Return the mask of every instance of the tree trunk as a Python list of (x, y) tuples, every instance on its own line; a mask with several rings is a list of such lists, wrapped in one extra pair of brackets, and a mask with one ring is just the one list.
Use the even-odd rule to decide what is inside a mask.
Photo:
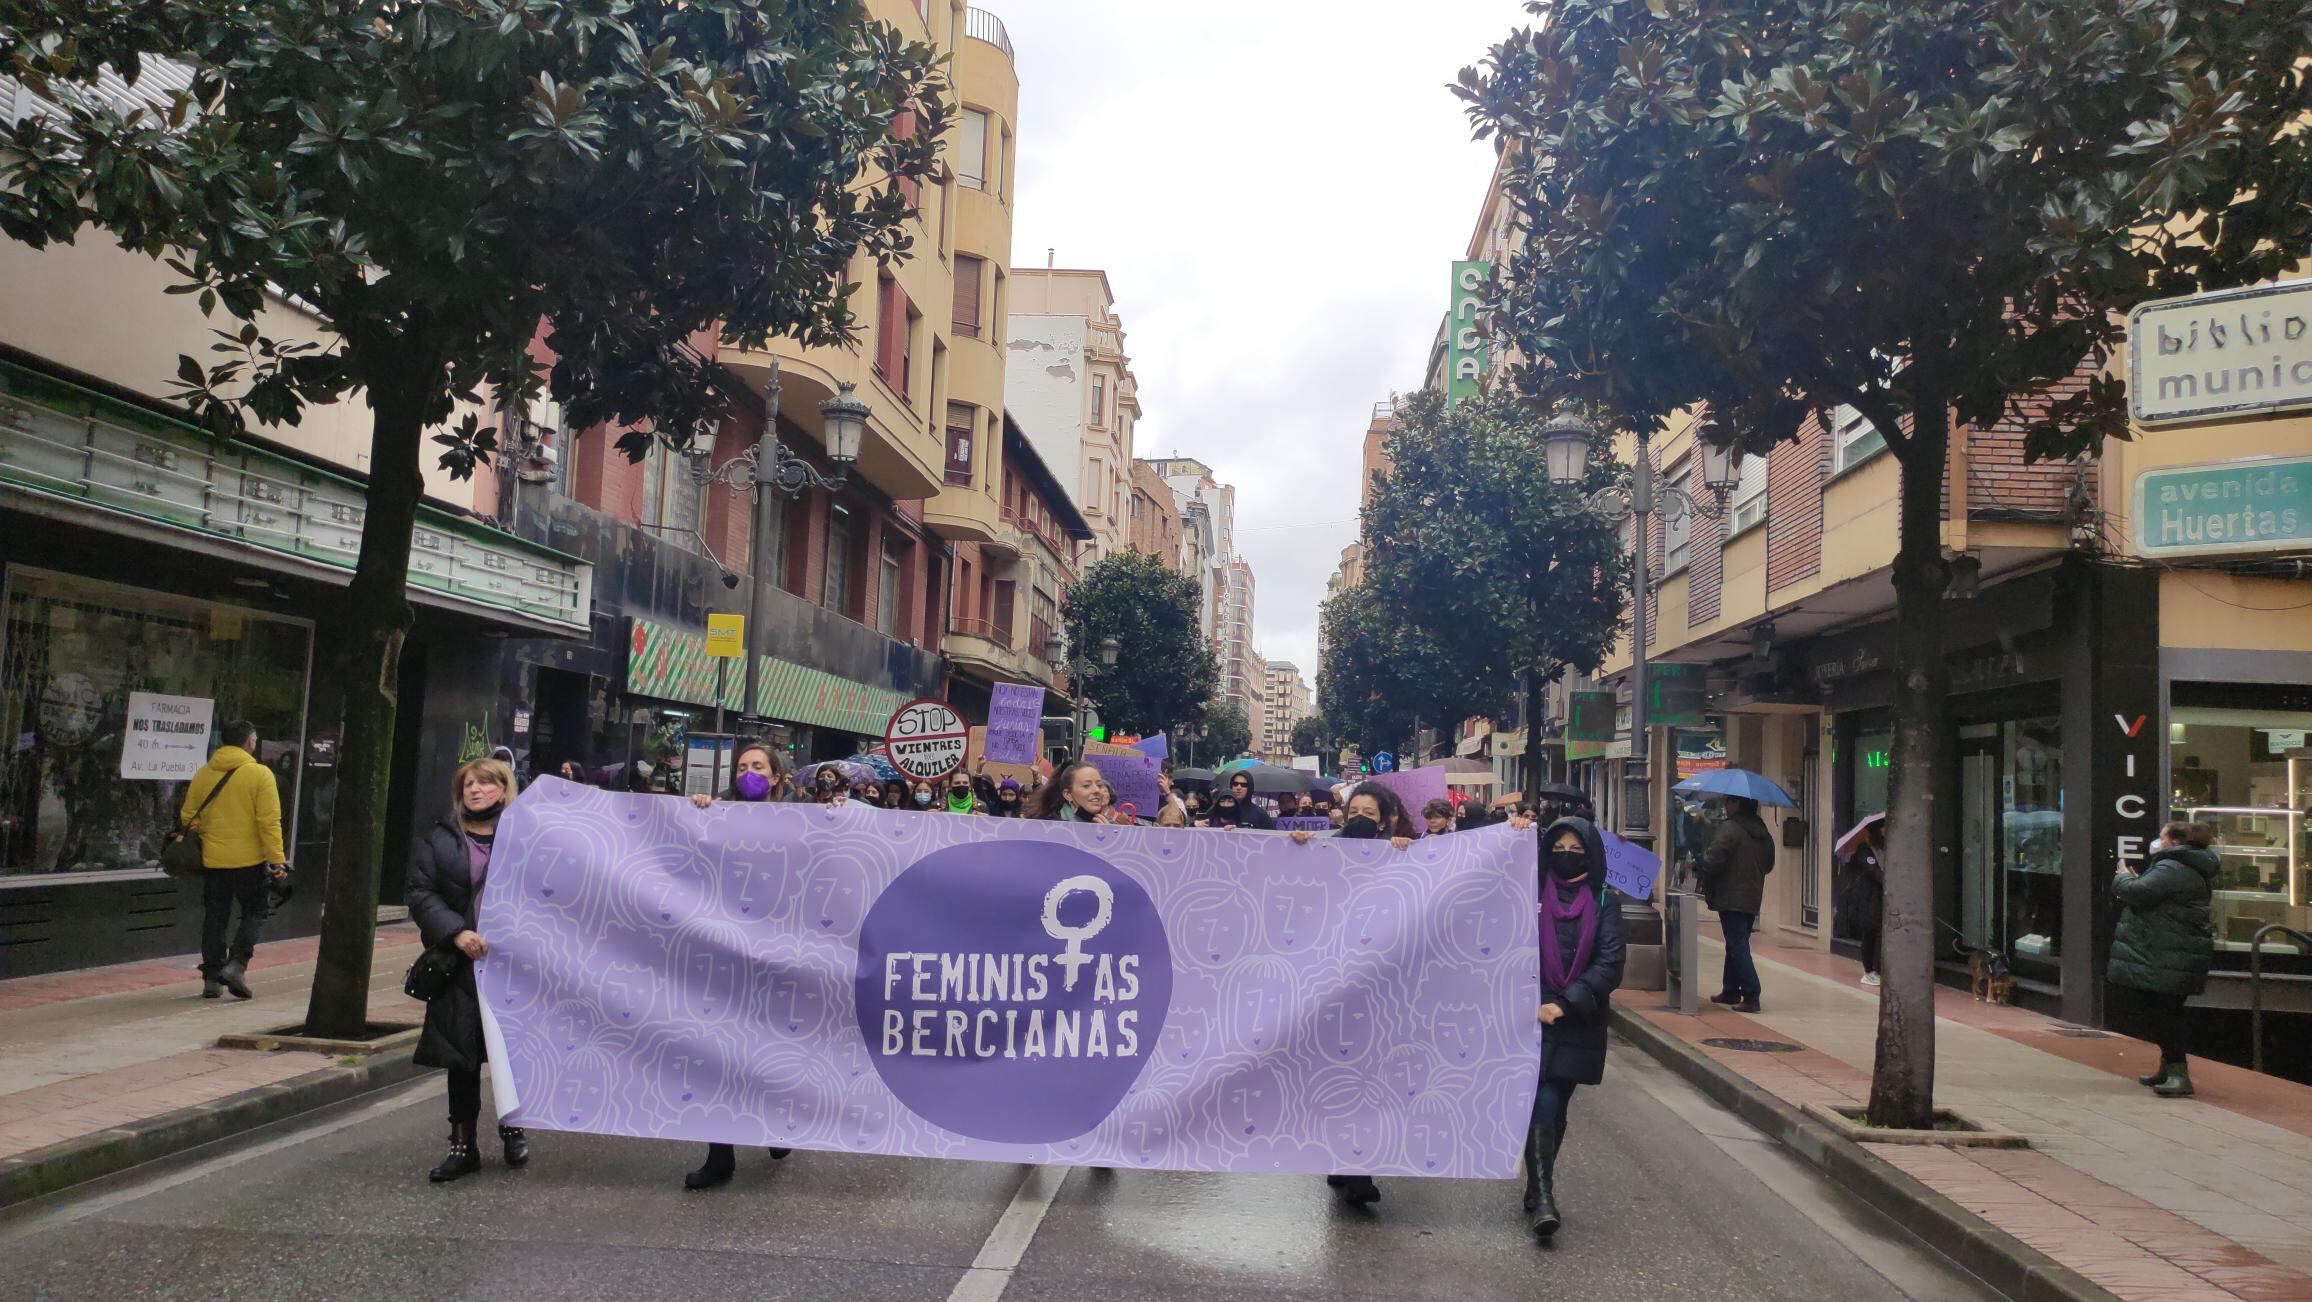
[(1934, 845), (1948, 686), (1940, 637), (1941, 603), (1949, 572), (1942, 555), (1942, 492), (1950, 433), (1948, 407), (1929, 394), (1920, 400), (1907, 444), (1894, 449), (1900, 463), (1900, 543), (1892, 574), (1896, 593), (1897, 674), (1886, 847), (1880, 1013), (1868, 1121), (1878, 1127), (1931, 1128), (1935, 1053), (1934, 977)]
[(1541, 696), (1538, 672), (1528, 668), (1521, 677), (1521, 704), (1519, 722), (1524, 731), (1524, 749), (1520, 758), (1521, 794), (1524, 803), (1539, 808), (1539, 789), (1542, 779), (1539, 763), (1540, 756), (1538, 711)]
[(306, 1034), (334, 1038), (361, 1038), (367, 1021), (387, 792), (390, 778), (400, 656), (413, 619), (406, 588), (414, 521), (424, 487), (419, 462), (424, 430), (421, 383), (373, 388), (372, 464), (358, 561), (338, 624), (343, 637), (345, 692), (336, 797), (317, 964), (306, 1020)]

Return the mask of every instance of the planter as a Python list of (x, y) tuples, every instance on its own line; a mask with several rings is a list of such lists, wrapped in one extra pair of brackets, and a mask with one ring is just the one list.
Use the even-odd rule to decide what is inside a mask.
[(310, 1037), (303, 1034), (303, 1024), (297, 1024), (265, 1031), (228, 1034), (220, 1037), (215, 1044), (220, 1048), (265, 1051), (293, 1050), (353, 1058), (414, 1048), (420, 1033), (420, 1024), (405, 1022), (369, 1022), (365, 1028), (368, 1034), (359, 1039)]
[(1987, 1129), (1950, 1110), (1938, 1107), (1933, 1113), (1935, 1128), (1931, 1130), (1901, 1129), (1869, 1126), (1861, 1122), (1866, 1110), (1860, 1107), (1835, 1108), (1818, 1103), (1805, 1103), (1802, 1110), (1808, 1116), (1833, 1128), (1844, 1138), (1856, 1143), (2018, 1149), (2031, 1147), (2027, 1135)]

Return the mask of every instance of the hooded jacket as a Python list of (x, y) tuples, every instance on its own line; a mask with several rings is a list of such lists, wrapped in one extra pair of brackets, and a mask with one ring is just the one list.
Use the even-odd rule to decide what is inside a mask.
[(281, 807), (275, 773), (239, 745), (221, 746), (187, 785), (179, 817), (189, 823), (226, 774), (234, 775), (223, 791), (198, 819), (204, 869), (242, 868), (287, 862), (283, 840)]
[(2191, 995), (2203, 991), (2213, 958), (2210, 905), (2220, 860), (2213, 850), (2186, 845), (2157, 851), (2139, 876), (2118, 875), (2113, 888), (2122, 909), (2115, 931), (2108, 971), (2112, 984), (2155, 993)]
[(1708, 904), (1714, 911), (1757, 914), (1762, 908), (1765, 877), (1773, 870), (1777, 854), (1775, 839), (1761, 818), (1752, 812), (1731, 813), (1720, 825), (1702, 859), (1707, 872), (1705, 895)]
[[(1620, 909), (1616, 896), (1605, 890), (1605, 856), (1602, 835), (1586, 818), (1564, 817), (1551, 824), (1541, 840), (1540, 892), (1557, 892), (1562, 900), (1579, 891), (1598, 895), (1598, 923), (1591, 957), (1564, 987), (1552, 988), (1546, 970), (1542, 975), (1542, 1003), (1558, 1003), (1565, 1015), (1543, 1031), (1541, 1077), (1572, 1084), (1602, 1084), (1610, 1016), (1610, 995), (1623, 980), (1626, 952)], [(1549, 849), (1564, 831), (1572, 831), (1582, 839), (1589, 868), (1587, 880), (1570, 886), (1555, 879), (1547, 869)], [(1557, 923), (1560, 951), (1570, 954), (1579, 943), (1578, 923), (1563, 919)]]

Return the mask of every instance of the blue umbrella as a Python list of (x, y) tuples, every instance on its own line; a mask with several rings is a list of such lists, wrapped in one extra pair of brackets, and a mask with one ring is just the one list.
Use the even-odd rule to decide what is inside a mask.
[(1688, 794), (1748, 798), (1764, 806), (1795, 807), (1797, 802), (1780, 785), (1758, 773), (1738, 768), (1724, 768), (1699, 774), (1675, 785), (1673, 791)]

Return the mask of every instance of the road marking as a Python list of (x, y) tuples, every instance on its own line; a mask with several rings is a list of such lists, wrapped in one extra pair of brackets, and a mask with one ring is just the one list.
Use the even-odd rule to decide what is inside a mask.
[(998, 1302), (1072, 1167), (1035, 1166), (1029, 1169), (1002, 1216), (989, 1233), (973, 1263), (950, 1292), (948, 1302)]
[[(384, 1113), (400, 1110), (428, 1097), (439, 1097), (439, 1080), (430, 1073), (336, 1119), (199, 1162), (162, 1176), (138, 1180), (129, 1186), (69, 1202), (50, 1210), (34, 1212), (15, 1224), (0, 1223), (0, 1244), (8, 1244), (106, 1212), (120, 1206), (217, 1173), (264, 1156), (365, 1123)], [(134, 1178), (135, 1167), (118, 1175)]]

